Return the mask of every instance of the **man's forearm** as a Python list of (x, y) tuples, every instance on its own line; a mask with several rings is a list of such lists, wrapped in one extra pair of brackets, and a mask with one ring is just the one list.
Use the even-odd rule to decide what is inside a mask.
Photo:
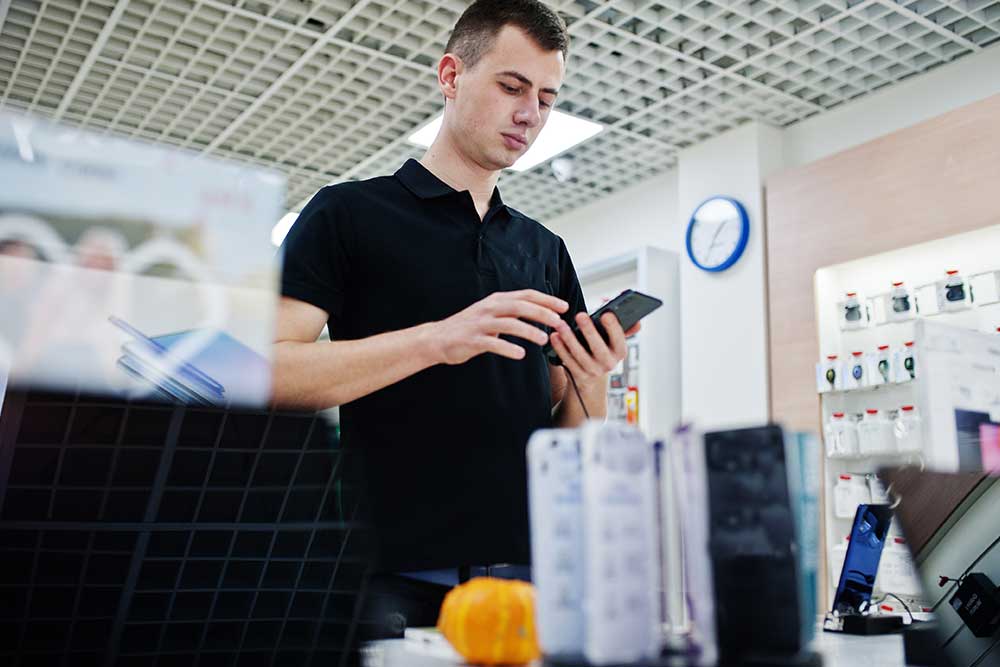
[[(582, 408), (572, 385), (570, 383), (566, 388), (561, 401), (555, 412), (554, 419), (555, 426), (561, 428), (574, 428), (580, 426), (587, 418)], [(605, 374), (599, 381), (587, 386), (580, 386), (580, 393), (586, 405), (591, 419), (604, 419), (607, 415), (607, 378)]]
[(439, 363), (434, 354), (433, 324), (425, 324), (403, 330), (381, 334), (359, 340), (310, 342), (285, 341), (274, 343), (274, 354), (272, 399), (275, 404), (288, 407), (323, 409), (346, 403), (374, 392)]

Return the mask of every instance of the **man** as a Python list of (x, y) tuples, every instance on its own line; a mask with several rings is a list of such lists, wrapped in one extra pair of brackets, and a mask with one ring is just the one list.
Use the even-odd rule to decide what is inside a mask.
[[(577, 276), (563, 241), (533, 220), (504, 204), (496, 185), (500, 173), (526, 152), (544, 125), (563, 79), (569, 37), (561, 18), (536, 0), (481, 0), (472, 4), (458, 21), (438, 66), (438, 83), (446, 103), (440, 135), (419, 162), (410, 159), (395, 175), (323, 188), (304, 209), (286, 239), (275, 351), (275, 402), (323, 408), (341, 404), (342, 442), (362, 455), (376, 532), (378, 577), (372, 584), (386, 603), (378, 613), (397, 611), (411, 625), (433, 625), (446, 587), (480, 566), (529, 563), (525, 445), (533, 430), (554, 426), (570, 427), (606, 414), (606, 375), (626, 354), (626, 333), (612, 314), (601, 320), (610, 337), (606, 345), (589, 320)], [(550, 339), (564, 366), (549, 366), (541, 349)], [(575, 319), (592, 350), (588, 352), (568, 330)], [(324, 324), (329, 324), (331, 342), (315, 342)], [(570, 372), (580, 395), (568, 389)]]

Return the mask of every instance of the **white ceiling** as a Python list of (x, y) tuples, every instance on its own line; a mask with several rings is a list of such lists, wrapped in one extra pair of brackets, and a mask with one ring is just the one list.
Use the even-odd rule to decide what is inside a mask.
[[(459, 0), (0, 0), (0, 104), (88, 127), (279, 169), (289, 176), (288, 207), (298, 210), (319, 187), (334, 181), (391, 173), (408, 157), (421, 154), (405, 138), (441, 110), (434, 69), (453, 24), (467, 3)], [(678, 150), (754, 118), (785, 126), (894, 82), (978, 50), (1000, 38), (1000, 0), (661, 0), (557, 0), (550, 2), (568, 20), (572, 42), (568, 72), (557, 108), (606, 124), (604, 133), (569, 152), (576, 166), (571, 182), (557, 183), (546, 164), (524, 173), (504, 173), (501, 183), (506, 201), (539, 219), (547, 219), (672, 167)]]

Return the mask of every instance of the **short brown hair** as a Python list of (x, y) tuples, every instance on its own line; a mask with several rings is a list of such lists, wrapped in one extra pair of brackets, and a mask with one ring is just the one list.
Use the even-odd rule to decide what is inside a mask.
[(526, 32), (542, 49), (550, 51), (561, 50), (565, 58), (568, 54), (569, 39), (566, 24), (557, 13), (538, 0), (476, 0), (463, 13), (455, 25), (446, 47), (446, 52), (457, 54), (470, 69), (489, 51), (503, 27), (512, 25)]

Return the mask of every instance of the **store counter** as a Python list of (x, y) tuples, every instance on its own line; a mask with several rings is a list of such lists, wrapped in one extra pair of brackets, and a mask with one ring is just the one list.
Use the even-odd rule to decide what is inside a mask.
[[(863, 636), (841, 635), (821, 632), (816, 639), (815, 648), (823, 656), (825, 667), (854, 667), (865, 664), (883, 667), (905, 667), (902, 635)], [(450, 647), (440, 645), (433, 639), (428, 639), (433, 635), (419, 631), (406, 639), (374, 642), (365, 648), (363, 666), (368, 667), (440, 667), (465, 665), (464, 661), (450, 654)], [(541, 665), (539, 661), (531, 665)]]

